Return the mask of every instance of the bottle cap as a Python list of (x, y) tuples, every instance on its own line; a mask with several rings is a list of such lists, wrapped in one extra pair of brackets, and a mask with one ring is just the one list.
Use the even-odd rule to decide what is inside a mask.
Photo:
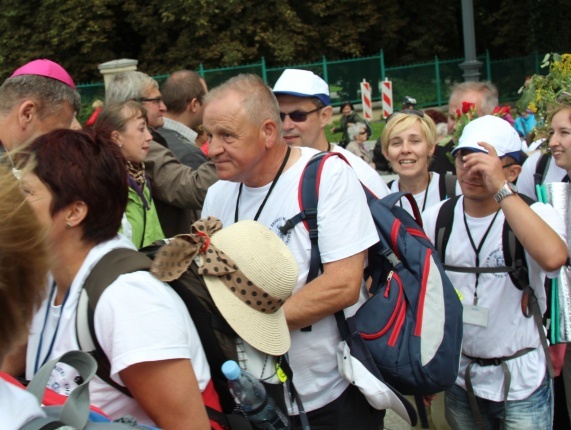
[(232, 380), (238, 380), (242, 372), (239, 366), (236, 362), (232, 360), (228, 360), (223, 364), (221, 369), (223, 374), (225, 375), (227, 379)]

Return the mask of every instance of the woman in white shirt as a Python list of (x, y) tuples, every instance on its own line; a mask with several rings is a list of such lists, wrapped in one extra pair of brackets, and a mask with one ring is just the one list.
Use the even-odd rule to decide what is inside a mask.
[[(33, 319), (28, 340), (26, 360), (26, 376), (29, 380), (44, 363), (68, 351), (79, 349), (76, 330), (78, 303), (84, 282), (95, 264), (110, 251), (117, 248), (134, 248), (131, 242), (117, 233), (126, 206), (128, 187), (125, 171), (125, 161), (118, 146), (112, 142), (82, 131), (57, 130), (37, 138), (27, 149), (36, 158), (36, 167), (21, 178), (26, 199), (46, 231), (51, 264), (51, 277), (47, 290), (47, 296)], [(91, 402), (114, 419), (126, 415), (134, 416), (140, 424), (153, 425), (166, 429), (210, 429), (204, 403), (211, 384), (209, 367), (195, 327), (182, 301), (170, 287), (154, 278), (147, 270), (121, 275), (104, 290), (94, 312), (94, 327), (97, 339), (111, 366), (109, 377), (117, 384), (128, 389), (129, 396), (97, 377), (89, 383)], [(61, 363), (52, 375), (54, 384), (50, 387), (64, 395), (76, 385), (75, 370)]]
[[(433, 205), (448, 197), (446, 190), (445, 178), (434, 172), (429, 172), (429, 165), (435, 148), (437, 135), (435, 125), (432, 119), (421, 111), (415, 110), (405, 110), (390, 115), (381, 136), (383, 154), (390, 163), (393, 170), (399, 177), (389, 185), (391, 192), (405, 192), (413, 195), (419, 209), (422, 212)], [(406, 210), (412, 214), (412, 209), (407, 200), (403, 199), (401, 203)]]

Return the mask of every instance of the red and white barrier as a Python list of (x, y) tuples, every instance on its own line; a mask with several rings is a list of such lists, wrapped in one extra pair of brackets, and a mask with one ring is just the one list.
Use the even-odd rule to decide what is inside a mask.
[(393, 113), (393, 102), (392, 85), (392, 81), (389, 81), (387, 77), (384, 81), (381, 82), (382, 106), (382, 115), (384, 119)]
[(373, 118), (372, 103), (371, 91), (371, 87), (370, 85), (364, 78), (360, 85), (361, 89), (362, 102), (364, 119), (370, 122)]

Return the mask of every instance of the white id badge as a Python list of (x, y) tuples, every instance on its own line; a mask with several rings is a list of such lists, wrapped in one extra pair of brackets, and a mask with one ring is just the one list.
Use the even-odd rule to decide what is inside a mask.
[(488, 327), (488, 315), (489, 309), (477, 305), (469, 304), (463, 304), (463, 323), (484, 327)]

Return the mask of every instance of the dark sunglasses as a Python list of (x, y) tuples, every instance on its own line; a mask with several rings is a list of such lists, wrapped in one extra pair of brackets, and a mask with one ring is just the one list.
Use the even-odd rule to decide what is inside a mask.
[(412, 109), (407, 109), (395, 112), (394, 112), (390, 115), (385, 120), (388, 124), (388, 122), (391, 118), (392, 117), (398, 114), (405, 114), (418, 116), (420, 118), (424, 118), (425, 115), (423, 111)]
[(305, 122), (307, 119), (308, 115), (309, 115), (318, 111), (322, 109), (324, 107), (319, 107), (315, 109), (310, 111), (305, 112), (301, 111), (295, 111), (288, 113), (286, 113), (280, 112), (280, 118), (283, 122), (288, 115), (292, 121), (295, 122)]
[(367, 133), (367, 131), (362, 131), (358, 134), (362, 135), (366, 135)]

